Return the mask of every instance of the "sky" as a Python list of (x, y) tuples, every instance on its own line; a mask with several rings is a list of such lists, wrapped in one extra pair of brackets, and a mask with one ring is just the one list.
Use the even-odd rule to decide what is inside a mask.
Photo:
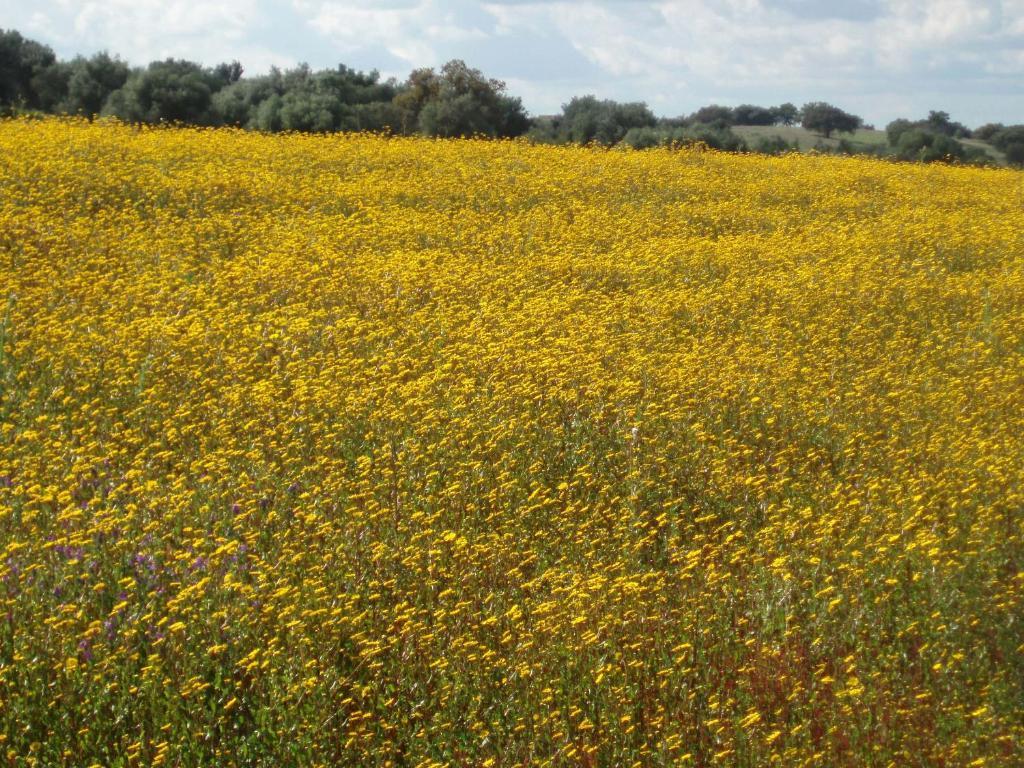
[(929, 109), (942, 109), (971, 127), (987, 122), (1024, 123), (1024, 0), (720, 0), (714, 3), (691, 0), (588, 0), (580, 2), (394, 0), (354, 2), (342, 0), (30, 0), (0, 0), (0, 28), (12, 28), (50, 45), (63, 58), (106, 50), (138, 65), (174, 55), (210, 64), (238, 59), (249, 75), (306, 62), (316, 69), (346, 65), (404, 79), (411, 69), (458, 58), (505, 82), (533, 115), (554, 113), (573, 96), (587, 94), (627, 101), (646, 101), (658, 115), (688, 114), (701, 105), (829, 101), (881, 127), (895, 117), (923, 118)]

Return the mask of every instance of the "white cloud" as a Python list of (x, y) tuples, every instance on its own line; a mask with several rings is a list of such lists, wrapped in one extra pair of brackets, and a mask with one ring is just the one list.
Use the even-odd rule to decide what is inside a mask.
[(379, 4), (376, 8), (368, 7), (366, 3), (325, 0), (318, 2), (300, 0), (294, 4), (298, 11), (306, 17), (311, 27), (335, 44), (341, 53), (360, 51), (375, 48), (386, 50), (412, 67), (441, 64), (445, 51), (471, 40), (487, 40), (488, 32), (467, 21), (452, 4), (428, 0), (407, 4)]

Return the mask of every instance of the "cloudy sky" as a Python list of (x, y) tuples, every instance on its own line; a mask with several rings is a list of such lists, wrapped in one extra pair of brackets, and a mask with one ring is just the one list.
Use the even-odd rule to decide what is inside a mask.
[(183, 0), (0, 0), (0, 28), (13, 28), (51, 45), (63, 57), (105, 49), (137, 64), (173, 55), (210, 63), (237, 58), (251, 74), (304, 61), (316, 68), (345, 64), (403, 78), (413, 66), (437, 65), (457, 57), (505, 81), (533, 114), (554, 112), (573, 95), (590, 93), (609, 98), (647, 101), (658, 114), (677, 115), (711, 102), (726, 104), (831, 101), (880, 125), (897, 116), (921, 117), (930, 109), (945, 109), (970, 126), (990, 121), (1024, 122), (1024, 0), (663, 0), (590, 0), (578, 2), (396, 0), (353, 2), (338, 0), (227, 0), (207, 3)]

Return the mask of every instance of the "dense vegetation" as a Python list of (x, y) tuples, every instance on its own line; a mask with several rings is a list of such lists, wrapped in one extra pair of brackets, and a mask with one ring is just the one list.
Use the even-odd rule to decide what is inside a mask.
[(505, 85), (455, 59), (437, 71), (429, 68), (414, 70), (405, 81), (382, 80), (377, 72), (360, 72), (344, 66), (315, 72), (306, 66), (246, 78), (238, 61), (209, 68), (190, 61), (170, 59), (135, 68), (105, 53), (60, 62), (50, 48), (12, 31), (0, 31), (0, 109), (87, 116), (108, 115), (136, 123), (176, 122), (206, 126), (235, 126), (267, 132), (386, 131), (398, 135), (514, 137), (524, 135), (540, 143), (623, 144), (639, 149), (700, 143), (721, 150), (779, 154), (796, 148), (778, 135), (760, 136), (750, 143), (732, 129), (737, 126), (792, 126), (798, 124), (824, 140), (815, 145), (817, 152), (868, 153), (906, 160), (991, 164), (997, 155), (1010, 164), (1024, 165), (1024, 126), (984, 126), (977, 138), (990, 143), (998, 155), (977, 146), (967, 147), (959, 139), (971, 137), (971, 131), (938, 111), (922, 121), (897, 120), (887, 128), (888, 144), (865, 146), (844, 139), (832, 144), (833, 134), (850, 134), (862, 126), (862, 119), (824, 102), (812, 102), (800, 108), (790, 102), (772, 107), (745, 104), (737, 106), (706, 105), (685, 116), (659, 119), (643, 102), (621, 103), (588, 95), (570, 99), (560, 114), (529, 118), (520, 100), (508, 94)]
[(34, 766), (502, 766), (1021, 766), (1024, 762), (1024, 189), (1019, 172), (790, 154), (775, 158), (687, 149), (620, 152), (508, 142), (163, 128), (49, 118), (0, 121), (0, 762), (15, 768)]

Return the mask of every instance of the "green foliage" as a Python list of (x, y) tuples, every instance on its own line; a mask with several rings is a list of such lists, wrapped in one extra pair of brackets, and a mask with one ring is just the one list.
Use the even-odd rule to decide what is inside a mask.
[(1017, 166), (1024, 166), (1024, 124), (1020, 125), (1002, 126), (991, 138), (991, 143), (1005, 155), (1008, 163)]
[(805, 129), (822, 134), (826, 138), (830, 138), (833, 132), (852, 133), (862, 124), (861, 118), (824, 102), (813, 102), (804, 105), (801, 112), (802, 118), (802, 125)]
[[(904, 159), (910, 159), (903, 156), (908, 152), (912, 154), (924, 148), (930, 147), (932, 143), (924, 144), (920, 134), (925, 134), (950, 138), (971, 138), (972, 132), (961, 123), (951, 121), (949, 113), (932, 110), (926, 119), (916, 121), (900, 118), (889, 123), (886, 128), (887, 139), (890, 146), (897, 150), (897, 154)], [(966, 156), (963, 147), (954, 147), (946, 141), (940, 145), (949, 150), (956, 159), (962, 159)], [(903, 137), (909, 133), (915, 134), (912, 138), (908, 138), (905, 143), (901, 144)]]
[(150, 123), (165, 122), (183, 122), (203, 125), (216, 122), (212, 108), (212, 94), (225, 84), (221, 76), (214, 70), (206, 69), (193, 62), (169, 58), (163, 61), (152, 62), (147, 68), (132, 73), (123, 87), (111, 94), (104, 111), (125, 120)]
[(67, 96), (73, 71), (71, 64), (64, 62), (56, 62), (36, 72), (31, 78), (30, 85), (33, 96), (32, 101), (35, 107), (46, 112), (56, 112), (60, 111)]
[(648, 149), (663, 145), (666, 137), (665, 131), (657, 128), (649, 127), (635, 127), (629, 129), (623, 138), (622, 142), (633, 149)]
[(769, 137), (759, 137), (752, 150), (761, 154), (774, 155), (778, 155), (793, 151), (798, 151), (798, 148), (791, 145), (780, 136), (773, 136)]
[(938, 111), (932, 110), (924, 122), (931, 131), (937, 134), (958, 138), (970, 138), (973, 132), (961, 123), (951, 121), (949, 113), (944, 111)]
[(771, 109), (749, 104), (734, 107), (732, 121), (734, 125), (743, 125), (747, 126), (756, 125), (766, 126), (775, 124), (777, 119), (777, 113)]
[(48, 82), (48, 78), (39, 79), (47, 69), (53, 66), (56, 61), (55, 53), (49, 47), (23, 37), (17, 31), (0, 29), (0, 105), (9, 106), (19, 106), (31, 109), (42, 109), (43, 105), (33, 85), (33, 80), (40, 84)]
[(218, 123), (248, 128), (258, 128), (258, 115), (261, 105), (273, 96), (279, 96), (281, 91), (281, 76), (279, 71), (273, 70), (271, 75), (241, 79), (220, 90), (213, 96), (212, 107)]
[(470, 67), (460, 59), (447, 62), (438, 73), (431, 69), (419, 69), (410, 74), (404, 88), (393, 100), (402, 114), (402, 128), (406, 131), (415, 126), (419, 132), (429, 136), (449, 137), (479, 135), (498, 137), (512, 137), (524, 134), (530, 125), (520, 99), (507, 95), (505, 84), (501, 81), (487, 78), (478, 70)]
[(983, 141), (991, 141), (995, 134), (996, 134), (1003, 130), (1006, 126), (1001, 123), (987, 123), (975, 129), (972, 133), (972, 137)]
[(799, 120), (800, 116), (800, 110), (792, 103), (787, 102), (770, 109), (775, 119), (775, 123), (787, 126), (795, 125)]
[(683, 129), (678, 135), (673, 137), (672, 142), (683, 145), (694, 144), (704, 144), (710, 148), (722, 151), (738, 152), (747, 150), (746, 142), (730, 130), (728, 126), (696, 124)]
[(896, 154), (899, 159), (926, 162), (954, 162), (963, 160), (966, 155), (963, 145), (955, 139), (949, 136), (915, 128), (902, 132), (896, 148)]
[(713, 104), (702, 107), (688, 117), (690, 123), (696, 123), (712, 125), (728, 126), (732, 126), (734, 116), (731, 108), (725, 106)]
[(611, 100), (600, 100), (591, 94), (581, 97), (575, 97), (563, 107), (563, 112), (558, 125), (558, 137), (560, 141), (581, 144), (596, 143), (607, 146), (613, 145), (623, 140), (627, 133), (634, 128), (652, 128), (657, 124), (657, 120), (646, 104), (640, 102), (622, 103)]
[(701, 144), (715, 150), (736, 152), (748, 150), (745, 141), (734, 133), (729, 127), (718, 125), (696, 124), (688, 125), (675, 125), (664, 123), (655, 127), (647, 126), (631, 128), (623, 137), (622, 143), (635, 149), (645, 149), (659, 146), (672, 147), (680, 147)]
[(80, 113), (91, 117), (99, 114), (110, 95), (125, 85), (130, 73), (129, 65), (103, 51), (89, 58), (78, 57), (70, 63), (70, 76), (67, 86), (67, 92), (60, 110), (69, 113)]
[(890, 145), (894, 147), (898, 146), (901, 136), (906, 132), (915, 129), (915, 124), (909, 120), (903, 118), (899, 118), (888, 123), (885, 130), (887, 135), (887, 140)]

